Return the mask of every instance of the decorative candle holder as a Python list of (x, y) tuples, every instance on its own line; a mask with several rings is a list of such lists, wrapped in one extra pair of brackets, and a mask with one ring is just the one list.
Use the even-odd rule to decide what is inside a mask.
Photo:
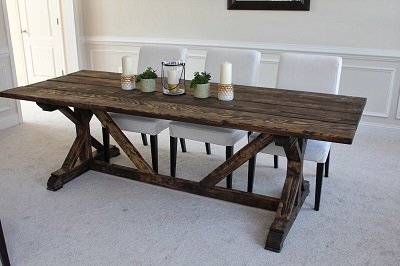
[(222, 101), (229, 101), (233, 100), (234, 96), (234, 88), (233, 84), (218, 84), (218, 99)]
[(169, 95), (181, 95), (185, 93), (185, 63), (181, 61), (168, 60), (162, 62), (162, 67), (161, 74), (163, 89), (163, 93)]
[(136, 80), (135, 75), (121, 75), (121, 88), (124, 90), (131, 90), (135, 89), (135, 82)]

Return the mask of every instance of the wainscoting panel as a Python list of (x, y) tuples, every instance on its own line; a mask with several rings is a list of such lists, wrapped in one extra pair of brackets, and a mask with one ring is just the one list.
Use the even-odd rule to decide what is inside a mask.
[[(0, 98), (0, 130), (19, 124), (23, 120), (20, 116), (20, 112), (18, 103), (16, 100), (5, 98)], [(13, 87), (13, 82), (11, 66), (10, 61), (10, 57), (7, 49), (0, 49), (0, 91)]]
[(274, 88), (276, 85), (276, 81), (279, 62), (279, 60), (275, 60), (268, 57), (268, 55), (262, 55), (262, 57), (260, 67), (260, 71), (258, 85), (262, 87)]
[[(138, 51), (115, 50), (101, 49), (91, 49), (89, 53), (90, 57), (89, 58), (91, 64), (90, 69), (94, 70), (114, 72), (120, 72), (120, 67), (122, 67), (122, 56), (129, 56), (133, 57), (133, 58), (136, 63), (138, 59)], [(134, 66), (134, 74), (137, 70), (137, 63)]]
[(348, 66), (343, 66), (342, 72), (342, 76), (339, 93), (345, 95), (367, 97), (367, 104), (363, 115), (382, 117), (388, 118), (389, 114), (389, 110), (392, 97), (393, 85), (395, 69), (371, 68)]
[(206, 56), (205, 53), (201, 55), (198, 54), (197, 51), (192, 52), (189, 48), (188, 51), (187, 59), (185, 67), (186, 73), (186, 78), (187, 80), (191, 80), (194, 76), (194, 72), (200, 72), (204, 70), (205, 66), (205, 60)]
[[(6, 88), (7, 86), (7, 84), (6, 69), (4, 65), (0, 65), (0, 88)], [(5, 98), (0, 98), (0, 113), (3, 113), (10, 110), (11, 108), (10, 100)]]
[(214, 47), (252, 49), (260, 51), (262, 55), (258, 86), (266, 87), (275, 87), (277, 73), (279, 62), (279, 57), (282, 53), (289, 52), (332, 55), (343, 57), (343, 63), (341, 84), (339, 93), (344, 95), (366, 97), (367, 103), (359, 128), (367, 132), (386, 132), (390, 135), (400, 136), (400, 75), (400, 51), (363, 49), (351, 48), (310, 46), (282, 44), (248, 43), (221, 41), (169, 39), (153, 39), (114, 37), (88, 37), (84, 39), (86, 50), (88, 69), (118, 72), (121, 65), (121, 56), (130, 55), (137, 61), (139, 48), (145, 44), (184, 46), (188, 48), (188, 57), (186, 67), (186, 79), (192, 79), (194, 71), (200, 71), (204, 69), (206, 52), (208, 48)]

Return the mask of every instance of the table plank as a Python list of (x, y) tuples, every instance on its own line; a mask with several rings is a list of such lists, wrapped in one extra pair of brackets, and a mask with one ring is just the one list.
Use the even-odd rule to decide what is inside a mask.
[(268, 133), (276, 135), (291, 136), (351, 144), (366, 102), (365, 98), (303, 92), (245, 86), (235, 86), (235, 100), (227, 102), (217, 100), (217, 94), (216, 84), (211, 84), (212, 93), (210, 98), (204, 99), (193, 98), (193, 90), (187, 87), (187, 94), (179, 96), (170, 96), (162, 94), (162, 89), (160, 79), (157, 80), (157, 91), (153, 93), (143, 93), (139, 90), (127, 91), (120, 90), (120, 73), (89, 71), (85, 70), (31, 85), (1, 92), (0, 96), (35, 101), (40, 101), (44, 103), (115, 112), (174, 120), (179, 121)]
[[(239, 85), (235, 85), (235, 91), (240, 91), (240, 95), (235, 95), (235, 100), (267, 103), (269, 102), (282, 104), (290, 106), (291, 105), (298, 105), (300, 100), (301, 107), (306, 102), (311, 104), (315, 104), (315, 100), (321, 102), (328, 99), (330, 100), (319, 105), (325, 108), (330, 109), (330, 108), (339, 109), (337, 105), (343, 102), (352, 103), (346, 107), (353, 107), (352, 110), (359, 110), (363, 105), (365, 101), (365, 98), (349, 96), (338, 95), (333, 98), (328, 94), (292, 90), (278, 89), (255, 87)], [(64, 81), (80, 83), (79, 79), (84, 83), (93, 85), (100, 84), (104, 86), (110, 85), (119, 87), (120, 74), (116, 73), (108, 72), (88, 71), (86, 70), (53, 79), (51, 80), (66, 82)], [(217, 83), (211, 83), (211, 96), (217, 96)], [(193, 96), (193, 89), (188, 88), (185, 93)], [(256, 94), (254, 93), (254, 89), (258, 90)], [(260, 97), (254, 97), (256, 95), (262, 96)], [(159, 91), (162, 92), (159, 85)], [(103, 75), (99, 73), (105, 73)]]
[[(74, 107), (86, 109), (101, 110), (168, 119), (179, 121), (208, 125), (240, 129), (259, 132), (265, 132), (277, 135), (292, 136), (303, 136), (312, 139), (322, 140), (343, 143), (351, 143), (356, 129), (357, 123), (351, 125), (347, 124), (319, 121), (306, 118), (301, 119), (297, 118), (285, 117), (281, 115), (270, 115), (266, 113), (244, 112), (245, 111), (238, 112), (234, 110), (195, 106), (188, 104), (176, 104), (165, 101), (151, 100), (151, 98), (142, 99), (128, 94), (124, 97), (110, 96), (104, 94), (80, 92), (71, 92), (67, 90), (64, 91), (56, 89), (40, 89), (36, 87), (27, 86), (14, 89), (11, 94), (6, 91), (0, 94), (2, 96), (24, 100), (39, 101), (45, 103), (59, 105), (66, 105)], [(167, 98), (172, 96), (164, 96)], [(216, 100), (220, 105), (220, 101)]]
[[(150, 95), (142, 93), (138, 90), (131, 92), (125, 93), (124, 97), (133, 97), (143, 99), (147, 96), (151, 96), (151, 99), (156, 99), (165, 102), (170, 102), (180, 104), (188, 104), (192, 106), (197, 106), (224, 109), (222, 110), (231, 109), (239, 112), (241, 111), (252, 112), (256, 114), (271, 114), (288, 117), (297, 118), (301, 118), (305, 116), (309, 118), (321, 121), (338, 122), (352, 124), (358, 121), (359, 117), (354, 111), (341, 108), (339, 104), (335, 104), (332, 108), (321, 108), (325, 105), (314, 106), (301, 104), (287, 104), (287, 102), (269, 100), (264, 102), (252, 100), (258, 97), (253, 96), (243, 100), (242, 91), (236, 92), (238, 96), (235, 101), (221, 103), (216, 96), (206, 100), (185, 96), (173, 98), (164, 96), (161, 92), (161, 84), (158, 84), (159, 91)], [(86, 92), (101, 91), (102, 94), (109, 95), (118, 96), (119, 90), (111, 89), (106, 85), (99, 88), (98, 81), (91, 79), (84, 78), (82, 79), (61, 79), (58, 81), (68, 80), (69, 83), (60, 85), (57, 89), (80, 92), (84, 91)], [(37, 87), (51, 89), (59, 85), (54, 81), (49, 81), (39, 84), (33, 86)], [(357, 108), (353, 106), (347, 106), (353, 109)], [(79, 87), (74, 84), (79, 84)]]

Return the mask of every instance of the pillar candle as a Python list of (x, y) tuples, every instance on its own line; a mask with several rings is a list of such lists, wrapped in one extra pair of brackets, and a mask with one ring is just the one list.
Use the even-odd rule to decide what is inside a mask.
[(125, 56), (123, 57), (122, 58), (122, 74), (125, 75), (133, 75), (133, 58), (129, 56)]
[(178, 69), (176, 68), (170, 68), (170, 70), (169, 68), (167, 72), (168, 74), (168, 84), (170, 84), (175, 85), (179, 83), (179, 76)]
[(220, 84), (232, 84), (232, 64), (226, 61), (222, 64), (221, 63), (220, 72)]

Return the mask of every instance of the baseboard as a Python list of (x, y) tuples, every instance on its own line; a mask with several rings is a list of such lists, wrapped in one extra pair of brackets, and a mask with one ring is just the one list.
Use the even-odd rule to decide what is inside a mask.
[(369, 135), (387, 137), (396, 138), (400, 140), (400, 126), (389, 125), (381, 124), (366, 122), (360, 122), (359, 126), (357, 130), (357, 134)]
[(4, 118), (0, 119), (0, 130), (2, 130), (10, 127), (15, 126), (21, 123), (23, 121), (19, 118), (21, 117), (17, 114), (14, 114)]

